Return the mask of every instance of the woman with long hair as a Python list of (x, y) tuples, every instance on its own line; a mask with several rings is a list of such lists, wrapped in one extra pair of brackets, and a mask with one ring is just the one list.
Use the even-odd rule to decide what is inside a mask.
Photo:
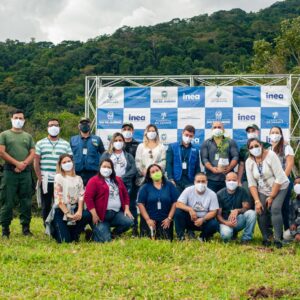
[(137, 178), (137, 185), (141, 185), (145, 177), (147, 169), (151, 164), (158, 164), (162, 168), (162, 172), (164, 172), (166, 165), (166, 150), (164, 146), (160, 141), (158, 129), (154, 124), (150, 124), (145, 128), (144, 134), (143, 143), (139, 144), (136, 154), (135, 160), (138, 173)]
[(258, 224), (263, 237), (263, 245), (270, 246), (273, 235), (271, 228), (271, 224), (274, 229), (274, 244), (277, 248), (281, 248), (282, 246), (283, 223), (281, 210), (283, 202), (285, 198), (289, 184), (288, 178), (283, 170), (278, 156), (272, 151), (264, 149), (262, 145), (262, 142), (255, 138), (253, 138), (248, 140), (247, 147), (250, 155), (246, 161), (246, 171), (248, 182), (250, 192), (254, 200), (256, 211), (258, 215)]
[(51, 233), (58, 243), (64, 242), (69, 243), (73, 241), (78, 241), (80, 233), (84, 230), (85, 226), (92, 220), (91, 215), (88, 211), (84, 209), (84, 185), (81, 177), (75, 174), (73, 158), (70, 154), (64, 154), (59, 157), (57, 165), (57, 173), (54, 180), (54, 202), (52, 224), (55, 230)]
[[(92, 220), (94, 225), (93, 230), (93, 240), (97, 242), (108, 242), (112, 240), (112, 238), (120, 235), (129, 229), (133, 224), (133, 217), (129, 209), (129, 196), (126, 188), (121, 178), (117, 176), (114, 167), (112, 160), (108, 158), (101, 160), (98, 174), (90, 179), (86, 187), (84, 199), (88, 209), (92, 216)], [(114, 227), (113, 231), (111, 231), (111, 227)]]
[(141, 215), (140, 231), (142, 236), (149, 236), (156, 238), (173, 240), (173, 217), (176, 209), (175, 204), (179, 195), (179, 194), (175, 186), (163, 176), (162, 169), (158, 164), (151, 164), (147, 169), (144, 184), (140, 189), (138, 195), (138, 205)]
[(290, 182), (288, 190), (282, 206), (282, 212), (284, 227), (286, 231), (289, 227), (289, 218), (290, 206), (291, 192), (293, 187), (293, 183), (290, 176), (294, 165), (294, 152), (292, 148), (289, 144), (284, 141), (283, 133), (281, 127), (275, 126), (270, 129), (269, 135), (271, 144), (272, 145), (270, 149), (275, 152), (280, 160), (283, 169), (285, 173), (288, 177)]
[(114, 164), (114, 168), (116, 175), (121, 178), (125, 185), (127, 189), (128, 193), (130, 193), (132, 186), (132, 182), (137, 170), (136, 171), (135, 161), (132, 155), (124, 151), (125, 140), (122, 134), (118, 132), (115, 132), (112, 137), (107, 151), (102, 154), (100, 161), (104, 159), (110, 158)]

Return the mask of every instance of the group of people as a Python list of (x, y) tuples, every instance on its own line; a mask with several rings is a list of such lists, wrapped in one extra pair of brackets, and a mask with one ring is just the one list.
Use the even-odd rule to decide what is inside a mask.
[[(124, 123), (118, 132), (113, 134), (106, 151), (100, 137), (91, 133), (91, 121), (85, 117), (81, 119), (78, 126), (79, 134), (70, 138), (70, 143), (60, 137), (60, 125), (58, 119), (50, 119), (47, 123), (47, 136), (35, 144), (31, 135), (23, 130), (25, 119), (24, 114), (20, 109), (12, 113), (12, 128), (0, 133), (0, 156), (5, 161), (0, 196), (0, 222), (2, 226), (2, 236), (9, 238), (13, 208), (18, 199), (20, 207), (20, 219), (24, 236), (32, 235), (30, 228), (33, 177), (32, 173), (33, 167), (37, 178), (37, 197), (41, 202), (43, 222), (47, 232), (60, 243), (78, 241), (82, 231), (91, 232), (91, 238), (96, 242), (108, 242), (132, 228), (132, 236), (147, 236), (152, 238), (173, 240), (175, 225), (176, 239), (197, 238), (201, 241), (209, 241), (217, 231), (225, 243), (236, 238), (242, 230), (241, 243), (246, 244), (252, 240), (257, 218), (263, 245), (281, 247), (285, 241), (295, 240), (300, 241), (300, 178), (291, 179), (291, 172), (294, 165), (294, 152), (290, 145), (284, 141), (281, 127), (273, 127), (270, 131), (270, 144), (261, 142), (258, 125), (252, 124), (246, 128), (248, 142), (239, 149), (234, 140), (226, 136), (222, 122), (213, 122), (211, 138), (204, 141), (200, 148), (193, 143), (195, 128), (190, 125), (185, 126), (180, 141), (171, 144), (167, 147), (160, 142), (158, 128), (151, 123), (146, 127), (142, 143), (138, 143), (134, 138), (134, 126), (130, 123)], [(297, 198), (292, 201), (292, 190)]]

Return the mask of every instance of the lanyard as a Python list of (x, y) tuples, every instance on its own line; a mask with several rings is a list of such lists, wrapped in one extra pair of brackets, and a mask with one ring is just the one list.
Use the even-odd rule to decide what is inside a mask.
[(263, 177), (263, 166), (262, 162), (258, 163), (257, 163), (255, 159), (255, 162), (257, 166), (258, 171), (261, 178)]
[(182, 158), (183, 162), (186, 162), (187, 156), (188, 158), (189, 150), (188, 152), (189, 148), (184, 148), (186, 149), (186, 153), (184, 157), (183, 155), (183, 151), (182, 148), (183, 147), (184, 147), (183, 145), (182, 147), (181, 148), (180, 146), (181, 154), (181, 155), (183, 159)]
[(52, 146), (53, 150), (52, 148), (52, 155), (57, 154), (55, 152), (55, 148), (58, 143), (59, 143), (59, 138), (56, 143), (52, 143), (50, 139), (48, 138), (47, 138), (49, 142)]

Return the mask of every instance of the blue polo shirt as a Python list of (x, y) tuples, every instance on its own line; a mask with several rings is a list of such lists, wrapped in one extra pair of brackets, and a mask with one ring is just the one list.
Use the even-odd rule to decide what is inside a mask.
[[(174, 202), (176, 202), (179, 196), (179, 193), (174, 185), (171, 182), (167, 181), (162, 186), (160, 190), (158, 189), (151, 183), (144, 184), (140, 189), (138, 195), (138, 202), (144, 205), (149, 216), (153, 220), (158, 221), (162, 221), (167, 218), (171, 208)], [(159, 198), (161, 203), (161, 209), (158, 209)]]

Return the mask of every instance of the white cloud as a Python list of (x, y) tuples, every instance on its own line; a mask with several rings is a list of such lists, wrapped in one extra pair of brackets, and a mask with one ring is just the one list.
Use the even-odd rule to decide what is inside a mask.
[(151, 25), (172, 20), (174, 18), (186, 18), (206, 13), (210, 13), (220, 10), (228, 10), (234, 8), (240, 8), (247, 11), (258, 11), (259, 9), (267, 7), (275, 2), (275, 0), (229, 0), (225, 1), (213, 0), (129, 0), (125, 1), (119, 0), (1, 0), (0, 5), (0, 40), (11, 39), (16, 39), (28, 41), (32, 36), (39, 40), (49, 40), (56, 43), (65, 40), (84, 40), (95, 37), (102, 34), (111, 34), (118, 28), (124, 25), (133, 27), (143, 25)]

